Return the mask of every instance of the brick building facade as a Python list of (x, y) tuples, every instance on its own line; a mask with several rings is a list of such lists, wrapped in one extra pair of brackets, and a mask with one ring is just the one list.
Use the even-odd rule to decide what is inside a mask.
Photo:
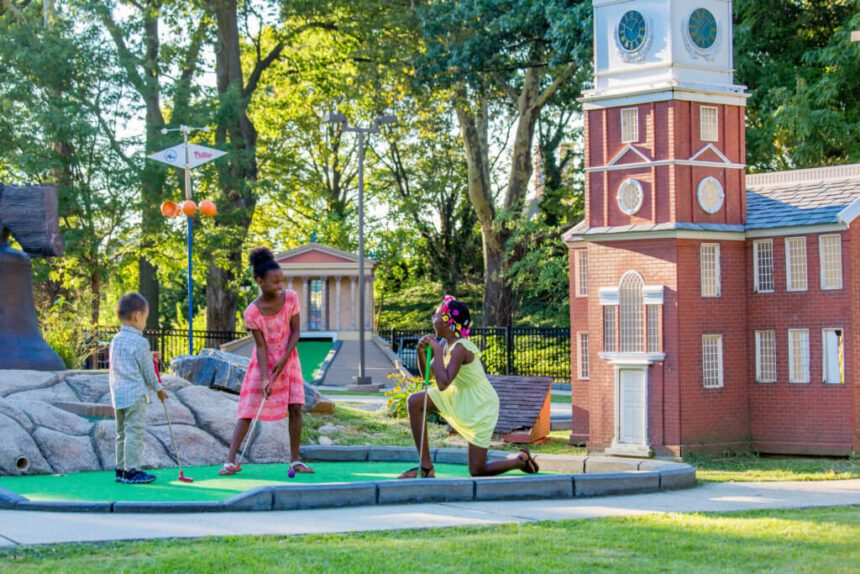
[(635, 456), (676, 455), (692, 450), (754, 449), (774, 453), (845, 454), (856, 452), (860, 434), (857, 366), (857, 287), (854, 271), (860, 253), (853, 221), (860, 212), (860, 165), (755, 175), (746, 175), (744, 126), (746, 93), (733, 83), (731, 1), (723, 0), (676, 2), (669, 0), (595, 0), (595, 88), (583, 98), (585, 121), (586, 207), (584, 220), (564, 235), (570, 254), (573, 403), (572, 441), (596, 451)]

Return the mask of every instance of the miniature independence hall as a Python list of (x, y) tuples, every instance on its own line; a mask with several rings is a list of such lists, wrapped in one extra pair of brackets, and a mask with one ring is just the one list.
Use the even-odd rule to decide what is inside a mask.
[(749, 175), (745, 172), (745, 89), (733, 83), (732, 2), (723, 0), (595, 0), (595, 88), (584, 96), (587, 189), (585, 220), (564, 235), (569, 248), (573, 370), (573, 442), (607, 453), (638, 456), (676, 455), (693, 450), (751, 449), (771, 453), (848, 454), (860, 450), (860, 402), (857, 371), (860, 328), (860, 220), (860, 165)]

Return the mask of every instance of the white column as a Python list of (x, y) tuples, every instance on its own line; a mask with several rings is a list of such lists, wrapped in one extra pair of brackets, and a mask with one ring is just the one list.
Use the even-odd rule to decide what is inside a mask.
[(289, 290), (293, 290), (293, 277), (288, 277), (287, 282), (287, 287)]
[(350, 329), (353, 331), (357, 330), (357, 316), (358, 310), (356, 302), (356, 293), (357, 277), (352, 276), (354, 277), (350, 277), (351, 287), (351, 314)]
[(340, 313), (341, 311), (341, 276), (337, 276), (335, 279), (336, 290), (335, 297), (335, 318), (334, 327), (335, 331), (340, 331), (341, 327)]
[(301, 310), (301, 330), (304, 331), (307, 329), (308, 321), (309, 301), (308, 278), (307, 276), (302, 276), (302, 287), (301, 302), (300, 306)]

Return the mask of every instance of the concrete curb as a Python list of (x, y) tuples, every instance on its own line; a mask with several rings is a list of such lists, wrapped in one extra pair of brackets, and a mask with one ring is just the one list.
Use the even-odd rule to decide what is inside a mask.
[(375, 332), (371, 339), (377, 346), (380, 350), (392, 364), (395, 370), (399, 372), (401, 376), (410, 379), (414, 376), (403, 366), (402, 362), (399, 358), (393, 351), (388, 343), (377, 334)]
[[(158, 513), (290, 510), (395, 504), (588, 497), (673, 490), (696, 486), (696, 471), (691, 465), (667, 461), (624, 458), (537, 454), (535, 458), (542, 469), (563, 474), (514, 477), (510, 478), (496, 477), (456, 479), (419, 479), (292, 486), (263, 486), (237, 495), (223, 502), (115, 502), (33, 501), (0, 487), (0, 508), (39, 511), (114, 513)], [(362, 461), (414, 463), (417, 458), (415, 448), (387, 446), (304, 446), (301, 454), (307, 461)], [(431, 449), (431, 455), (437, 463), (467, 464), (467, 450), (462, 449)], [(504, 459), (515, 453), (490, 451), (490, 460)]]
[(331, 349), (318, 369), (318, 375), (309, 384), (316, 386), (324, 385), (325, 378), (331, 365), (332, 365), (343, 344), (339, 339), (333, 342)]
[(17, 503), (28, 500), (26, 498), (21, 496), (14, 492), (1, 487), (0, 488), (0, 509), (11, 509), (15, 507)]

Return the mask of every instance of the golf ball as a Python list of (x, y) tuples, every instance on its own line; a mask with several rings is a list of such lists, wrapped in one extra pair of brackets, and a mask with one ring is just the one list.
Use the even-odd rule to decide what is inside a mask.
[(291, 468), (288, 473), (289, 478), (294, 478), (296, 474), (295, 470)]

